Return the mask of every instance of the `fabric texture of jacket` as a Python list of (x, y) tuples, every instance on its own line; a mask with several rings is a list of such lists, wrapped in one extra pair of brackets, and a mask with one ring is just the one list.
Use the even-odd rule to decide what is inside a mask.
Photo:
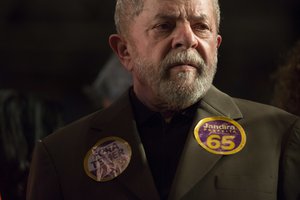
[[(299, 118), (277, 108), (241, 99), (232, 98), (212, 86), (200, 103), (192, 126), (188, 135), (177, 169), (171, 189), (169, 199), (174, 200), (180, 199), (195, 200), (274, 200), (278, 199), (287, 200), (295, 200), (300, 199), (300, 122)], [(39, 142), (36, 147), (31, 167), (27, 191), (27, 200), (55, 200), (110, 199), (123, 200), (127, 199), (158, 200), (159, 198), (135, 122), (129, 98), (128, 91), (110, 107), (87, 116), (57, 131)], [(89, 177), (84, 170), (84, 160), (87, 153), (100, 139), (115, 136), (123, 139), (128, 142), (132, 150), (131, 160), (125, 171), (113, 180), (102, 182), (98, 182)], [(194, 136), (194, 127), (202, 118), (223, 116), (233, 119), (244, 128), (247, 138), (246, 144), (240, 152), (230, 155), (219, 155), (208, 152), (198, 144)]]

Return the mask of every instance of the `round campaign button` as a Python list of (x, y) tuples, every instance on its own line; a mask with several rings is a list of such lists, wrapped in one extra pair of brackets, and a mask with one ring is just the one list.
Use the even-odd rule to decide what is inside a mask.
[(130, 145), (126, 141), (121, 138), (117, 137), (107, 137), (102, 139), (95, 144), (87, 153), (84, 160), (84, 168), (87, 175), (96, 181), (103, 182), (111, 180), (115, 178), (121, 174), (125, 170), (129, 164), (131, 157), (132, 153)]
[(211, 117), (209, 118), (205, 118), (200, 121), (196, 126), (194, 130), (194, 134), (196, 139), (200, 146), (201, 146), (208, 151), (215, 154), (227, 155), (234, 154), (242, 150), (246, 143), (246, 135), (244, 130), (240, 124), (233, 120), (229, 118), (225, 117)]

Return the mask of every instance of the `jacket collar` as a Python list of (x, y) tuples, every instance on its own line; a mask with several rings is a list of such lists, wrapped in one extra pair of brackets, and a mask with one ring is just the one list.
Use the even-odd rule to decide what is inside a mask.
[(243, 118), (243, 116), (238, 107), (232, 98), (226, 94), (217, 89), (216, 87), (212, 86), (210, 89), (201, 101), (200, 106), (201, 108), (212, 115), (216, 115), (223, 116), (236, 120)]
[[(98, 140), (104, 137), (115, 136), (121, 137), (129, 143), (133, 152), (130, 164), (126, 170), (118, 177), (114, 181), (118, 182), (123, 185), (138, 198), (148, 200), (155, 200), (159, 198), (147, 161), (144, 149), (136, 127), (136, 123), (134, 118), (131, 104), (129, 98), (129, 92), (127, 92), (110, 107), (97, 114), (92, 123), (90, 133), (92, 136), (89, 138), (94, 138), (90, 145), (94, 145), (97, 137), (102, 136)], [(237, 120), (242, 118), (242, 114), (235, 103), (232, 98), (212, 86), (200, 103), (195, 118), (180, 159), (177, 170), (170, 193), (170, 199), (179, 199), (191, 190), (212, 168), (222, 156), (210, 153), (200, 147), (194, 137), (194, 128), (200, 120), (207, 117), (220, 116), (225, 116)]]

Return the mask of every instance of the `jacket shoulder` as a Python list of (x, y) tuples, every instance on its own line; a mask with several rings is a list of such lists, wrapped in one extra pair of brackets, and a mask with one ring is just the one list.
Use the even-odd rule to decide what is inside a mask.
[(253, 119), (272, 122), (276, 122), (282, 124), (291, 125), (299, 121), (299, 117), (277, 107), (265, 104), (252, 101), (243, 99), (235, 98), (233, 98), (234, 101), (239, 108), (245, 118), (249, 119)]
[(46, 145), (58, 145), (64, 143), (62, 142), (66, 142), (69, 144), (74, 144), (80, 142), (84, 142), (84, 139), (88, 137), (91, 130), (100, 130), (104, 127), (106, 127), (110, 124), (114, 127), (114, 122), (118, 116), (122, 113), (122, 116), (126, 116), (131, 117), (131, 110), (128, 95), (128, 93), (126, 93), (117, 100), (110, 106), (104, 109), (99, 110), (67, 125), (59, 129), (42, 140)]
[(98, 111), (93, 113), (79, 119), (65, 126), (58, 129), (57, 130), (41, 140), (41, 142), (42, 142), (46, 144), (58, 143), (72, 140), (72, 138), (80, 138), (84, 135), (85, 135), (89, 128), (90, 128), (90, 124), (92, 123), (96, 116), (100, 115), (102, 111)]

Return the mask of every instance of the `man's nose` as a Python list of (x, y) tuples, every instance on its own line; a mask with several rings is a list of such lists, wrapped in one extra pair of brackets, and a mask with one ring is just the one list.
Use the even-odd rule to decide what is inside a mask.
[(185, 48), (183, 49), (196, 48), (198, 45), (198, 41), (196, 36), (194, 33), (192, 28), (189, 23), (185, 23), (177, 26), (174, 31), (173, 39), (172, 44), (172, 48)]

